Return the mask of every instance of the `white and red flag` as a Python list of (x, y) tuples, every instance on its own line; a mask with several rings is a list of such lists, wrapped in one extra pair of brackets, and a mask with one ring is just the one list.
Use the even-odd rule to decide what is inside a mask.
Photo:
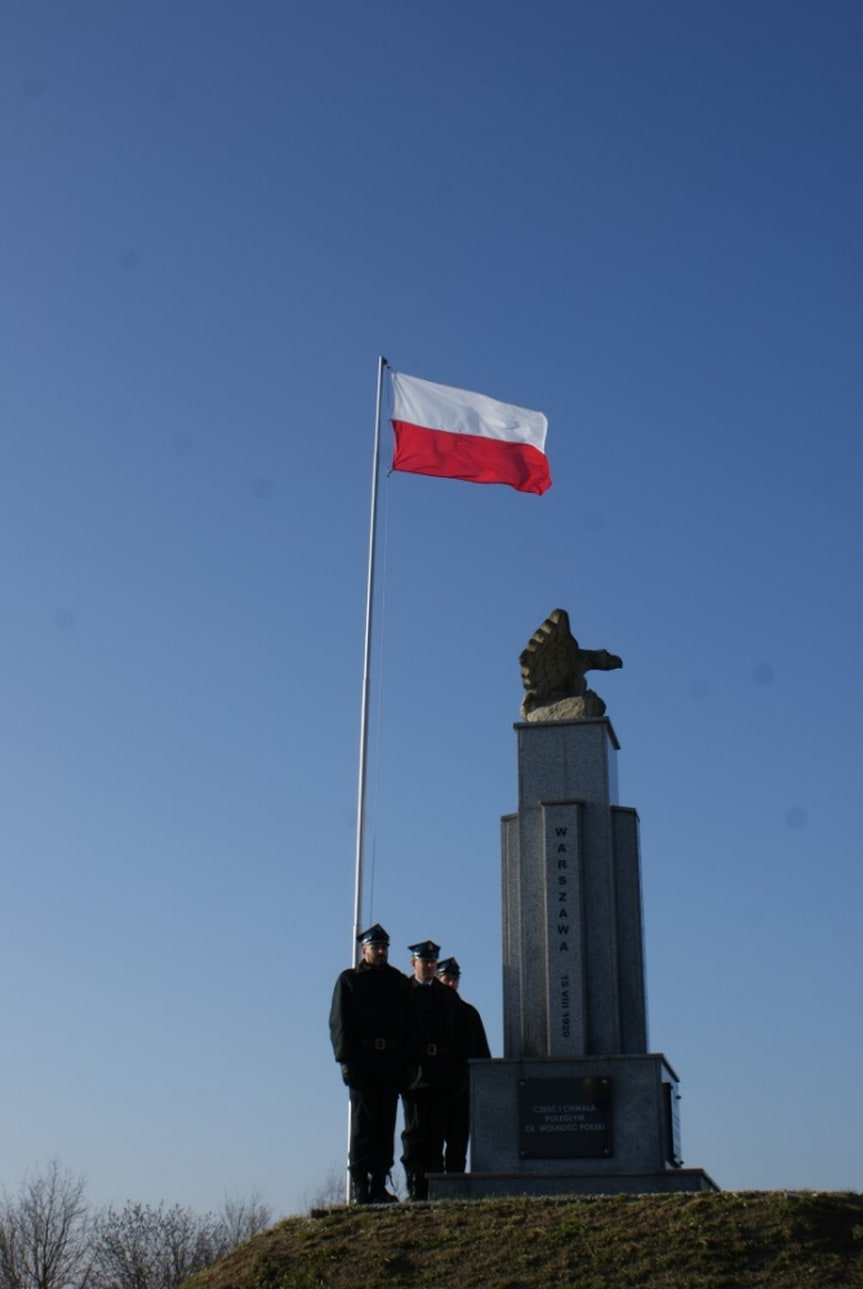
[(543, 413), (500, 402), (477, 393), (430, 382), (391, 370), (393, 388), (394, 470), (481, 483), (503, 483), (523, 492), (542, 494), (551, 486), (551, 480), (545, 450), (547, 419)]

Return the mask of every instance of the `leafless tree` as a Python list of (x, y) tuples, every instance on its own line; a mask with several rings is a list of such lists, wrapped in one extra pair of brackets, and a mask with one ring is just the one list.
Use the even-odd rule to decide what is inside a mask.
[(27, 1175), (16, 1196), (4, 1194), (0, 1208), (0, 1289), (65, 1289), (69, 1286), (86, 1289), (90, 1283), (94, 1247), (92, 1214), (84, 1196), (85, 1182), (62, 1167), (57, 1160), (51, 1160), (44, 1172)]
[(121, 1208), (110, 1207), (95, 1214), (84, 1197), (85, 1184), (54, 1161), (42, 1172), (28, 1175), (15, 1196), (4, 1195), (0, 1204), (0, 1289), (175, 1289), (192, 1274), (211, 1265), (270, 1225), (270, 1212), (256, 1193), (248, 1200), (226, 1199), (221, 1212), (200, 1215), (179, 1204), (150, 1206), (129, 1201)]
[(226, 1200), (222, 1213), (199, 1215), (184, 1206), (152, 1206), (129, 1202), (121, 1209), (110, 1207), (99, 1218), (94, 1284), (90, 1289), (173, 1289), (194, 1273), (208, 1267), (270, 1224), (270, 1214), (257, 1195), (248, 1200)]
[(101, 1214), (99, 1221), (95, 1275), (97, 1286), (115, 1286), (119, 1289), (172, 1289), (193, 1273), (209, 1265), (215, 1260), (210, 1219), (201, 1219), (189, 1209), (178, 1205), (172, 1207), (143, 1205), (129, 1201), (121, 1210), (110, 1207)]
[(323, 1209), (337, 1207), (346, 1203), (346, 1180), (345, 1169), (332, 1165), (325, 1176), (313, 1190), (307, 1191), (304, 1196), (304, 1205), (311, 1209)]
[(260, 1232), (264, 1231), (272, 1222), (271, 1210), (263, 1203), (259, 1194), (254, 1193), (246, 1200), (242, 1200), (226, 1197), (222, 1210), (217, 1214), (214, 1231), (214, 1237), (217, 1248), (217, 1257), (222, 1257)]

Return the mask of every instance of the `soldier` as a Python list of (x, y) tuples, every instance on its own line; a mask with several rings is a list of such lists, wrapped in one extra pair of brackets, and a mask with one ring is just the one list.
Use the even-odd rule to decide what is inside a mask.
[(478, 1010), (459, 996), (460, 966), (453, 956), (438, 961), (435, 978), (455, 993), (458, 1001), (460, 1042), (459, 1047), (460, 1066), (459, 1079), (450, 1096), (446, 1107), (444, 1168), (447, 1173), (461, 1173), (465, 1172), (470, 1126), (470, 1089), (468, 1060), (473, 1059), (489, 1059), (491, 1055), (482, 1020)]
[(393, 1146), (399, 1092), (403, 1082), (410, 982), (406, 976), (388, 964), (389, 935), (379, 923), (358, 935), (363, 960), (355, 967), (342, 972), (336, 981), (330, 1014), (330, 1033), (335, 1058), (341, 1065), (343, 1080), (350, 1090), (351, 1119), (349, 1163), (354, 1203), (395, 1203), (397, 1198), (386, 1190), (386, 1180), (393, 1163)]
[(430, 940), (409, 946), (413, 976), (410, 980), (407, 1053), (408, 1057), (407, 1084), (403, 1096), (404, 1120), (402, 1159), (405, 1169), (410, 1200), (423, 1200), (428, 1198), (428, 1172), (443, 1172), (443, 1145), (448, 1099), (459, 1078), (458, 999), (435, 978), (439, 946)]

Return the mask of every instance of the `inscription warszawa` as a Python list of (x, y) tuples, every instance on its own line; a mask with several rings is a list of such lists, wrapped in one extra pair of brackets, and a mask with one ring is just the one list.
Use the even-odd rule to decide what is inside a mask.
[(583, 1021), (581, 946), (580, 942), (581, 904), (578, 852), (578, 803), (555, 803), (545, 807), (545, 860), (549, 1034), (550, 1054), (561, 1056), (578, 1054)]

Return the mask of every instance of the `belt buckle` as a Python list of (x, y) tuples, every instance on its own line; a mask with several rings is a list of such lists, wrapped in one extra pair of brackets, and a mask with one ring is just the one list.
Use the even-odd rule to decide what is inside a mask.
[(375, 1050), (380, 1051), (386, 1051), (386, 1039), (378, 1037), (374, 1041), (374, 1046)]
[(427, 1045), (427, 1056), (437, 1056), (437, 1045), (432, 1043)]

